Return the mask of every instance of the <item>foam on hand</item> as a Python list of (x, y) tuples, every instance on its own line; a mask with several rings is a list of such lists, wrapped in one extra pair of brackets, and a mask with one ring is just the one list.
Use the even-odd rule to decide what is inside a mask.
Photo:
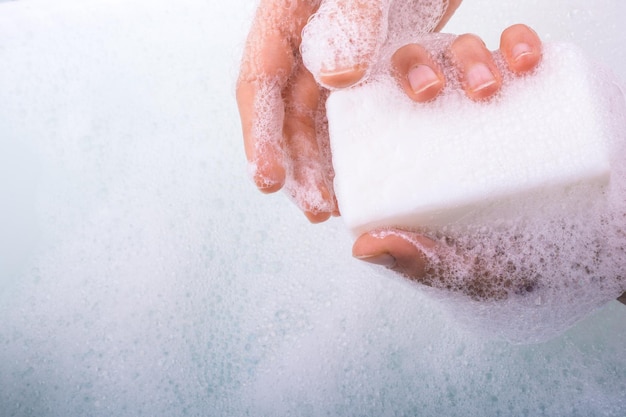
[[(499, 95), (488, 102), (471, 102), (453, 82), (433, 103), (412, 103), (386, 70), (372, 76), (368, 83), (346, 90), (333, 92), (326, 103), (335, 175), (335, 192), (344, 221), (354, 234), (377, 230), (381, 237), (398, 229), (418, 232), (437, 242), (434, 251), (413, 242), (427, 256), (432, 277), (424, 280), (445, 291), (434, 290), (438, 298), (448, 301), (456, 316), (506, 339), (520, 341), (541, 340), (554, 336), (601, 305), (618, 297), (625, 289), (623, 277), (626, 237), (623, 220), (626, 177), (621, 159), (624, 151), (626, 126), (624, 96), (608, 72), (588, 62), (576, 46), (565, 44), (546, 44), (541, 65), (531, 76), (507, 78)], [(479, 299), (463, 302), (450, 293), (450, 289)], [(470, 294), (467, 289), (474, 281), (489, 284)]]
[(404, 43), (406, 35), (425, 34), (435, 30), (448, 6), (448, 0), (378, 0), (356, 7), (352, 3), (341, 0), (325, 0), (302, 31), (302, 40), (300, 48), (305, 66), (316, 77), (323, 72), (331, 72), (357, 68), (371, 70), (378, 60), (382, 45), (399, 45)]

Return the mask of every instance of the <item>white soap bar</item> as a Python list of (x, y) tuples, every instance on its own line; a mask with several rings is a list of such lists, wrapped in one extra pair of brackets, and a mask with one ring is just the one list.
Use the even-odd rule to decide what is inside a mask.
[(335, 190), (341, 213), (346, 224), (355, 234), (381, 227), (436, 228), (463, 221), (471, 222), (480, 217), (472, 215), (501, 204), (517, 205), (513, 196), (528, 201), (536, 191), (554, 193), (576, 184), (596, 184), (601, 187), (608, 182), (610, 170), (608, 148), (609, 134), (606, 118), (610, 112), (593, 76), (592, 68), (578, 48), (567, 44), (546, 44), (540, 68), (531, 75), (507, 81), (499, 95), (488, 102), (473, 102), (459, 90), (447, 92), (430, 103), (415, 103), (408, 99), (390, 75), (379, 76), (372, 82), (346, 90), (333, 92), (326, 103), (335, 176)]

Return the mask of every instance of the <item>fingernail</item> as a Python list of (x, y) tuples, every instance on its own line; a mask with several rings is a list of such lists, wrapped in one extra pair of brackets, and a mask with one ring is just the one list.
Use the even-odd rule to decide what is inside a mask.
[(359, 65), (349, 68), (328, 70), (323, 68), (320, 72), (320, 82), (327, 86), (335, 88), (345, 88), (354, 84), (363, 78), (366, 74), (367, 68)]
[(416, 95), (439, 83), (441, 81), (437, 75), (433, 70), (433, 69), (426, 65), (418, 65), (411, 68), (408, 73), (407, 76), (411, 88)]
[(513, 47), (511, 52), (513, 57), (514, 61), (517, 61), (533, 53), (532, 47), (528, 44), (524, 43), (518, 43)]
[(466, 76), (467, 83), (469, 88), (473, 91), (479, 91), (490, 87), (496, 83), (496, 79), (491, 71), (488, 66), (482, 63), (478, 63), (473, 66), (467, 71)]
[(389, 268), (395, 266), (396, 260), (394, 257), (387, 253), (383, 253), (379, 254), (372, 255), (354, 256), (360, 260), (373, 264), (383, 266)]

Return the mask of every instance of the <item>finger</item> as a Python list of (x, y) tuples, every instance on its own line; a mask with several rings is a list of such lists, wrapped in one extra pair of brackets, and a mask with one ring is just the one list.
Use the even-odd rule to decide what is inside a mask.
[(334, 197), (328, 177), (328, 170), (333, 168), (328, 154), (328, 161), (324, 160), (327, 155), (322, 150), (317, 136), (322, 133), (318, 128), (319, 109), (324, 107), (321, 99), (320, 90), (311, 73), (306, 70), (303, 65), (299, 65), (290, 84), (285, 92), (285, 120), (284, 124), (285, 144), (289, 162), (287, 180), (285, 189), (295, 203), (302, 209), (309, 220), (313, 223), (318, 223), (327, 220), (336, 209)]
[(360, 260), (374, 264), (384, 266), (401, 274), (407, 278), (421, 282), (427, 276), (429, 257), (426, 253), (435, 249), (435, 242), (419, 234), (401, 231), (384, 231), (382, 232), (372, 232), (361, 235), (355, 242), (353, 246), (353, 256)]
[[(285, 175), (282, 147), (282, 128), (284, 113), (282, 102), (282, 91), (290, 76), (295, 59), (294, 54), (295, 48), (293, 42), (299, 42), (299, 33), (307, 18), (314, 10), (314, 6), (309, 2), (292, 2), (292, 0), (265, 0), (260, 4), (245, 46), (237, 87), (237, 100), (241, 121), (246, 155), (252, 170), (252, 175), (258, 188), (265, 192), (275, 192), (283, 186)], [(296, 9), (286, 6), (297, 3)]]
[(437, 32), (441, 30), (449, 20), (455, 12), (460, 5), (462, 1), (463, 0), (448, 0), (448, 6), (438, 25), (437, 26), (434, 31)]
[(373, 264), (385, 266), (409, 279), (431, 287), (462, 293), (476, 300), (492, 299), (497, 300), (507, 298), (507, 289), (500, 286), (501, 279), (491, 275), (490, 271), (476, 267), (464, 256), (456, 253), (419, 234), (400, 230), (390, 230), (385, 232), (367, 233), (359, 237), (353, 247), (353, 257)]
[(519, 24), (508, 27), (501, 35), (500, 44), (500, 49), (510, 70), (515, 73), (519, 74), (533, 70), (539, 63), (541, 59), (541, 41), (537, 33), (527, 26), (522, 24)]
[(264, 81), (246, 81), (239, 82), (237, 89), (237, 99), (241, 121), (246, 155), (251, 170), (251, 174), (256, 185), (261, 191), (268, 193), (278, 191), (283, 185), (285, 178), (285, 171), (283, 162), (282, 141), (282, 125), (284, 113), (279, 81), (272, 83)]
[(387, 35), (387, 17), (390, 0), (325, 0), (303, 30), (301, 52), (306, 66), (321, 84), (333, 88), (344, 88), (357, 82), (364, 77), (372, 63), (376, 60), (379, 50)]
[(466, 34), (458, 37), (454, 40), (450, 48), (450, 52), (453, 63), (458, 71), (462, 87), (469, 98), (477, 101), (489, 98), (499, 90), (502, 84), (502, 78), (490, 51), (486, 47), (483, 41), (475, 35), (471, 34)]
[(422, 46), (417, 44), (410, 44), (402, 47), (396, 51), (392, 57), (392, 64), (395, 77), (406, 93), (411, 99), (417, 102), (426, 102), (435, 98), (443, 88), (445, 84), (445, 77), (439, 67), (432, 58), (428, 51)]

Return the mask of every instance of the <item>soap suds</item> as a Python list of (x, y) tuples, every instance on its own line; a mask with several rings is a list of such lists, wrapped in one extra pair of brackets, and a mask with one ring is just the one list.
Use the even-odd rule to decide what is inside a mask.
[(375, 61), (379, 50), (387, 35), (389, 6), (390, 0), (379, 0), (354, 4), (345, 0), (326, 0), (321, 5), (318, 10), (312, 17), (303, 30), (300, 49), (305, 65), (314, 76), (318, 76), (323, 72), (329, 73), (350, 70), (364, 64)]
[[(370, 71), (376, 71), (380, 62), (387, 60), (393, 48), (406, 40), (411, 35), (428, 33), (436, 27), (447, 7), (447, 1), (436, 0), (410, 1), (406, 0), (367, 2), (354, 4), (345, 0), (328, 0), (323, 2), (303, 29), (300, 51), (304, 65), (316, 77), (323, 71), (351, 69), (365, 63)], [(258, 79), (255, 106), (256, 115), (252, 129), (255, 140), (255, 159), (249, 163), (249, 172), (261, 187), (273, 187), (275, 180), (261, 176), (267, 167), (259, 164), (268, 164), (263, 156), (271, 154), (277, 157), (286, 174), (284, 189), (287, 195), (301, 210), (315, 213), (336, 211), (333, 188), (334, 173), (332, 168), (325, 116), (326, 91), (320, 91), (319, 107), (316, 116), (316, 158), (309, 159), (288, 143), (307, 142), (309, 137), (285, 137), (284, 125), (288, 122), (284, 100), (291, 83), (302, 75), (297, 56), (294, 61), (288, 81)], [(262, 68), (264, 63), (255, 61), (262, 57), (262, 40), (249, 37), (248, 42), (249, 55), (243, 65), (253, 68)], [(281, 27), (291, 24), (278, 20), (276, 13), (267, 12), (256, 17), (257, 24)], [(296, 6), (291, 2), (284, 5), (291, 10)], [(318, 3), (314, 1), (310, 3), (313, 7)], [(281, 72), (280, 78), (285, 78), (285, 74)]]
[[(623, 270), (626, 263), (626, 171), (621, 157), (626, 150), (626, 109), (623, 96), (613, 76), (599, 65), (572, 61), (570, 47), (547, 45), (546, 60), (536, 71), (521, 81), (505, 74), (503, 90), (488, 103), (471, 103), (455, 83), (450, 83), (435, 102), (425, 104), (411, 103), (385, 69), (371, 75), (369, 85), (353, 89), (381, 95), (371, 99), (372, 106), (386, 106), (384, 114), (378, 111), (379, 121), (364, 117), (352, 125), (352, 132), (332, 138), (339, 204), (345, 219), (359, 234), (366, 230), (356, 225), (370, 222), (383, 228), (374, 234), (382, 239), (391, 232), (411, 242), (426, 255), (428, 274), (419, 281), (437, 290), (428, 289), (445, 305), (462, 321), (491, 335), (516, 342), (533, 342), (553, 337), (601, 306), (621, 295), (626, 289)], [(408, 152), (434, 152), (432, 157), (410, 159), (423, 163), (441, 153), (459, 152), (445, 141), (462, 146), (455, 138), (468, 138), (469, 132), (482, 132), (484, 138), (497, 137), (507, 141), (504, 149), (514, 149), (522, 160), (536, 159), (536, 165), (515, 166), (513, 159), (477, 177), (465, 178), (478, 190), (486, 190), (482, 203), (447, 213), (443, 207), (417, 218), (393, 208), (397, 190), (386, 181), (399, 181), (406, 195), (412, 192), (406, 181), (421, 181), (413, 190), (426, 198), (442, 194), (433, 183), (433, 189), (425, 188), (429, 177), (445, 178), (446, 166), (410, 164), (411, 171), (401, 174)], [(420, 149), (407, 149), (389, 137), (372, 139), (367, 136), (389, 114), (400, 115), (399, 120), (424, 111), (431, 119), (441, 112), (459, 117), (473, 108), (476, 112), (468, 121), (472, 126), (456, 126), (451, 119), (428, 151), (422, 140)], [(585, 149), (583, 159), (577, 154), (557, 156), (544, 162), (526, 138), (534, 132), (555, 140), (562, 137), (563, 127), (557, 119), (541, 128), (549, 131), (537, 132), (532, 122), (546, 116), (554, 106), (563, 105), (565, 113), (573, 102), (588, 113), (566, 123), (578, 123), (578, 131), (597, 135), (596, 143), (590, 143), (586, 137), (567, 136)], [(528, 98), (528, 106), (507, 106), (509, 98), (533, 88), (529, 83), (547, 76), (563, 65), (575, 65), (562, 74), (576, 84), (583, 73), (589, 86), (580, 86), (559, 98), (544, 97), (542, 102)], [(512, 177), (518, 184), (520, 196), (511, 195), (498, 202), (488, 203), (492, 187), (507, 187), (500, 177), (511, 169), (520, 170)], [(428, 35), (426, 43), (433, 56), (445, 64), (446, 56), (436, 47), (446, 47), (453, 38), (440, 35)], [(435, 241), (437, 249), (425, 248), (409, 234), (384, 228), (384, 223), (410, 229)], [(543, 190), (524, 191), (525, 180), (548, 174), (556, 178), (545, 183)], [(561, 178), (569, 178), (577, 170), (588, 170), (589, 182), (582, 179), (563, 187), (558, 185)], [(507, 109), (500, 120), (488, 120), (487, 107)], [(347, 118), (336, 109), (329, 112), (332, 134), (337, 117)], [(429, 129), (438, 129), (422, 123), (419, 137), (430, 137)], [(603, 175), (604, 157), (610, 166), (610, 179)], [(388, 110), (394, 103), (383, 98), (387, 94), (393, 96), (398, 109)], [(492, 149), (485, 149), (480, 158), (490, 161)], [(361, 179), (367, 164), (374, 176)], [(359, 189), (359, 197), (346, 188), (350, 183)], [(397, 130), (399, 136), (406, 127), (389, 121)], [(349, 148), (354, 152), (344, 159), (339, 153)], [(358, 102), (365, 107), (370, 99), (360, 95)], [(368, 151), (377, 156), (364, 166)], [(475, 159), (475, 148), (461, 154)], [(386, 168), (395, 173), (392, 180), (385, 175)], [(372, 218), (367, 220), (369, 216), (388, 216), (388, 220)], [(433, 220), (432, 224), (419, 223), (429, 217)], [(409, 106), (414, 113), (400, 113)], [(338, 163), (354, 166), (348, 171)], [(586, 167), (594, 157), (599, 161)], [(377, 82), (381, 89), (372, 88)]]
[[(316, 109), (310, 111), (304, 108), (288, 108), (284, 101), (285, 94), (281, 92), (276, 82), (259, 80), (254, 104), (256, 116), (253, 122), (252, 134), (255, 139), (254, 146), (255, 157), (248, 164), (249, 175), (255, 179), (259, 185), (275, 186), (273, 178), (264, 179), (263, 174), (268, 168), (267, 156), (272, 154), (285, 171), (285, 180), (283, 188), (287, 195), (299, 209), (316, 214), (323, 212), (331, 213), (336, 210), (333, 188), (334, 173), (331, 160), (327, 122), (324, 109), (327, 93), (323, 91), (319, 91), (319, 101)], [(308, 126), (304, 127), (301, 120), (289, 120), (289, 118), (310, 117), (313, 127)], [(295, 100), (291, 100), (289, 105), (299, 105)], [(296, 128), (287, 129), (290, 124)]]
[(278, 163), (284, 164), (283, 152), (284, 144), (284, 139), (282, 133), (282, 129), (284, 118), (284, 106), (280, 90), (276, 81), (261, 80), (257, 82), (257, 92), (254, 98), (255, 117), (251, 130), (251, 134), (254, 139), (254, 157), (248, 164), (248, 172), (251, 178), (255, 178), (261, 188), (271, 187), (275, 185), (275, 179), (263, 177), (263, 173), (268, 171), (267, 160), (261, 157), (270, 154), (278, 157)]
[(302, 34), (301, 51), (304, 63), (311, 73), (317, 78), (321, 72), (331, 72), (362, 67), (370, 71), (380, 60), (381, 48), (396, 48), (405, 43), (408, 37), (431, 32), (438, 25), (448, 5), (447, 0), (379, 0), (371, 2), (364, 2), (356, 7), (346, 0), (326, 0), (305, 27)]

